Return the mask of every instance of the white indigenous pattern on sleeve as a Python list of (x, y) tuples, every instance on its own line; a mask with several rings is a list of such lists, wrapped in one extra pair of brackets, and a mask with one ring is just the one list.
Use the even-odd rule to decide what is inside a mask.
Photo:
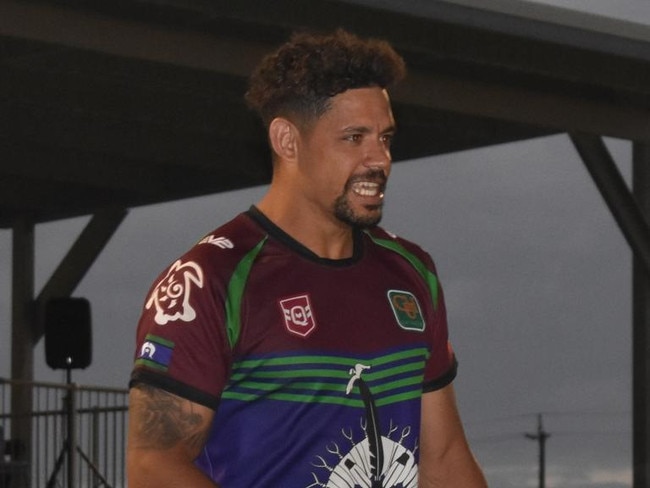
[(180, 320), (186, 322), (192, 322), (196, 317), (196, 313), (190, 302), (190, 295), (194, 285), (203, 288), (203, 271), (198, 264), (192, 261), (185, 263), (178, 259), (169, 269), (165, 277), (157, 284), (146, 303), (146, 310), (155, 305), (156, 313), (154, 320), (157, 324), (164, 325), (171, 321)]

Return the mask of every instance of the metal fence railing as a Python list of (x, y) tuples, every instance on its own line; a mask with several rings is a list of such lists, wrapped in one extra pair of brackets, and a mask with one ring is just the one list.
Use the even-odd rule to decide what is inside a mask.
[[(128, 393), (126, 389), (80, 386), (73, 383), (61, 384), (12, 381), (0, 378), (0, 488), (47, 488), (90, 487), (123, 488), (125, 484), (125, 458)], [(12, 412), (12, 395), (20, 395), (31, 400), (31, 406)], [(22, 428), (24, 439), (16, 439), (17, 433)], [(25, 436), (25, 425), (29, 434)]]

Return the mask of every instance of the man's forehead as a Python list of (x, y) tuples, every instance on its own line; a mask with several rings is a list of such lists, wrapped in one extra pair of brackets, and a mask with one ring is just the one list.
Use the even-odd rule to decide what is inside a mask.
[[(357, 89), (351, 89), (341, 93), (331, 98), (326, 111), (322, 114), (321, 118), (338, 119), (350, 118), (359, 120), (359, 125), (366, 125), (365, 121), (370, 121), (377, 122), (382, 119), (392, 120), (392, 110), (388, 94), (385, 89), (377, 88), (361, 88)], [(354, 124), (352, 119), (349, 124)]]

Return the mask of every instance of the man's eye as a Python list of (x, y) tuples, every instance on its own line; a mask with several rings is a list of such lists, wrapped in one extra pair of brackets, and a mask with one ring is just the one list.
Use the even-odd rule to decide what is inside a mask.
[(351, 142), (360, 142), (362, 139), (362, 135), (360, 134), (348, 134), (345, 139)]
[(382, 142), (387, 146), (390, 146), (394, 138), (394, 135), (392, 134), (386, 134), (381, 137)]

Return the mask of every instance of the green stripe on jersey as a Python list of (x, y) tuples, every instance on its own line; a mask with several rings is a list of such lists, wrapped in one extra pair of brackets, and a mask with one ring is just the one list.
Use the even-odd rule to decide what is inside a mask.
[(380, 246), (393, 251), (400, 255), (408, 261), (424, 279), (428, 285), (434, 305), (437, 309), (438, 303), (438, 299), (439, 287), (438, 280), (435, 274), (431, 272), (421, 260), (415, 255), (409, 251), (403, 246), (397, 242), (392, 240), (378, 238), (368, 233), (367, 235), (370, 237), (373, 242)]
[[(327, 355), (297, 355), (293, 356), (288, 356), (264, 358), (248, 359), (241, 360), (234, 363), (234, 368), (256, 368), (263, 365), (270, 366), (277, 366), (303, 364), (337, 364), (349, 366), (351, 362), (359, 362), (365, 359), (354, 359), (346, 357)], [(416, 348), (397, 352), (373, 358), (372, 362), (374, 366), (402, 360), (412, 357), (418, 358), (423, 354), (423, 350), (428, 355), (426, 348)]]
[(241, 304), (245, 286), (254, 261), (266, 242), (267, 237), (264, 237), (253, 249), (246, 254), (238, 264), (235, 269), (228, 284), (226, 302), (225, 306), (226, 310), (227, 333), (230, 347), (233, 349), (239, 338), (241, 327)]
[(360, 364), (371, 367), (362, 371), (362, 377), (372, 392), (377, 405), (386, 405), (408, 399), (418, 398), (421, 394), (424, 366), (429, 354), (427, 347), (420, 347), (369, 359), (344, 357), (331, 355), (311, 356), (306, 355), (250, 359), (239, 361), (234, 364), (229, 384), (222, 395), (223, 399), (251, 402), (264, 398), (274, 400), (307, 403), (324, 403), (362, 407), (363, 403), (357, 386), (346, 396), (346, 389), (355, 365)]

